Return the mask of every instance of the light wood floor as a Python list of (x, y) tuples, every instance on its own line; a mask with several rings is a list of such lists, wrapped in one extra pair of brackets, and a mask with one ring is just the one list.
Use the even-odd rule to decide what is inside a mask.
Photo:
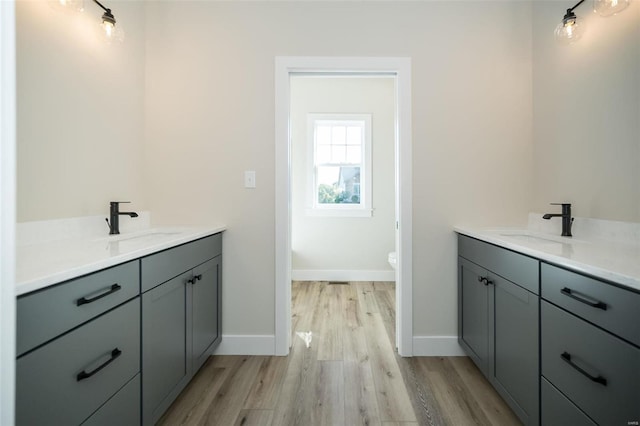
[[(321, 425), (520, 425), (517, 419), (468, 357), (424, 357), (402, 358), (394, 351), (395, 317), (395, 291), (393, 282), (351, 282), (345, 285), (322, 282), (294, 282), (292, 286), (293, 344), (289, 357), (255, 356), (215, 356), (210, 358), (159, 422), (164, 425), (302, 425), (306, 426)], [(304, 339), (311, 336), (309, 347)]]

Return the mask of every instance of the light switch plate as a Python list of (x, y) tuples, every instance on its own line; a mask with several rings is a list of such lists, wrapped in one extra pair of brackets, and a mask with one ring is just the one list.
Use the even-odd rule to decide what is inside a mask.
[(245, 171), (244, 174), (244, 184), (245, 188), (255, 188), (256, 186), (256, 172), (254, 171)]

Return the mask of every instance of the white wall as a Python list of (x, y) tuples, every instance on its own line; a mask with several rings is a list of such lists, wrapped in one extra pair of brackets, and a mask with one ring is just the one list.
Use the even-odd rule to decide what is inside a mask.
[[(149, 204), (157, 223), (189, 223), (224, 222), (230, 226), (225, 238), (223, 321), (225, 334), (266, 335), (274, 334), (274, 57), (279, 56), (399, 56), (412, 58), (414, 227), (414, 335), (456, 335), (456, 242), (452, 227), (456, 222), (477, 225), (524, 225), (532, 193), (531, 98), (531, 3), (519, 2), (199, 2), (171, 1), (147, 4), (146, 159)], [(243, 189), (243, 170), (257, 170), (257, 189)]]
[(118, 23), (127, 31), (124, 44), (107, 45), (97, 36), (102, 10), (91, 1), (86, 0), (84, 13), (60, 10), (51, 6), (56, 2), (20, 0), (16, 3), (17, 41), (18, 153), (18, 197), (17, 216), (19, 222), (48, 219), (107, 214), (110, 200), (129, 200), (133, 210), (145, 210), (145, 192), (143, 188), (144, 90), (144, 2), (108, 1)]
[[(349, 280), (359, 275), (354, 271), (382, 271), (380, 280), (389, 278), (385, 275), (394, 275), (387, 261), (388, 253), (395, 250), (395, 231), (394, 149), (395, 127), (395, 80), (391, 78), (370, 78), (292, 77), (290, 83), (290, 95), (292, 155), (292, 270), (297, 271), (325, 271), (315, 279), (327, 279), (326, 271), (349, 271), (345, 275), (331, 279)], [(307, 116), (311, 113), (356, 113), (371, 114), (372, 130), (372, 206), (374, 210), (372, 217), (337, 217), (309, 216), (306, 210), (311, 208), (309, 193), (310, 183), (309, 158), (311, 146), (308, 139)]]
[(559, 208), (548, 206), (549, 202), (572, 202), (575, 216), (627, 221), (640, 222), (640, 0), (632, 0), (631, 5), (618, 15), (604, 18), (592, 13), (591, 4), (585, 3), (574, 11), (584, 18), (587, 30), (583, 38), (573, 45), (565, 46), (554, 42), (553, 31), (565, 11), (555, 2), (534, 1), (533, 34), (534, 149), (535, 181), (533, 212), (554, 212)]

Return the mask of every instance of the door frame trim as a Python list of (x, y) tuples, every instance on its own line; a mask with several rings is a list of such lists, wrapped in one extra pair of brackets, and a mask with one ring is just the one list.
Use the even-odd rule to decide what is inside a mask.
[(280, 56), (275, 58), (275, 258), (275, 355), (286, 356), (289, 352), (291, 333), (291, 153), (289, 116), (290, 92), (289, 76), (293, 73), (314, 73), (329, 74), (333, 73), (372, 74), (392, 74), (396, 76), (397, 119), (395, 148), (396, 248), (397, 258), (396, 281), (396, 345), (401, 356), (413, 356), (412, 277), (412, 152), (411, 99), (411, 58), (405, 57), (292, 57)]
[(2, 207), (0, 211), (0, 284), (0, 354), (0, 424), (15, 424), (15, 335), (16, 331), (15, 262), (16, 189), (16, 49), (15, 2), (0, 1), (0, 174), (0, 199)]

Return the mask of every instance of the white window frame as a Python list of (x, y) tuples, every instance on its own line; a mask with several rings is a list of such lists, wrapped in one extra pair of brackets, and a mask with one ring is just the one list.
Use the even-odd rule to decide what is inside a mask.
[[(308, 190), (306, 215), (311, 216), (356, 217), (372, 217), (372, 157), (371, 114), (333, 113), (309, 113), (307, 117), (307, 145), (308, 157), (307, 176)], [(316, 121), (353, 122), (364, 122), (364, 138), (362, 148), (362, 153), (360, 177), (360, 204), (324, 204), (318, 203), (317, 190), (315, 152), (316, 154), (315, 125)]]

